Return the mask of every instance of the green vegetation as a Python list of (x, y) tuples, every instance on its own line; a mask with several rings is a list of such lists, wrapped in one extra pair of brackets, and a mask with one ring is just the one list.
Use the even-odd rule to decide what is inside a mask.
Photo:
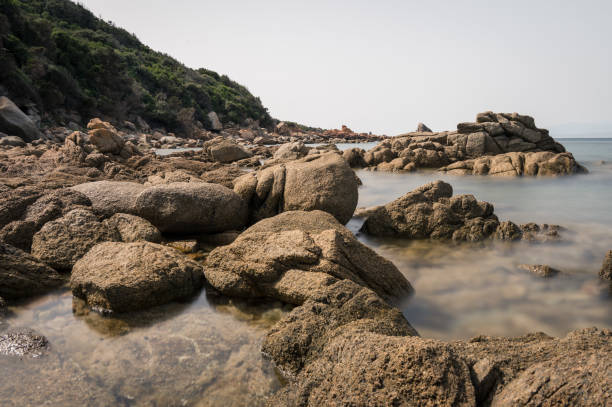
[(232, 81), (226, 76), (204, 69), (192, 70), (167, 55), (151, 50), (130, 33), (98, 18), (82, 6), (67, 0), (0, 0), (0, 94), (5, 94), (21, 106), (36, 104), (50, 123), (67, 121), (75, 111), (85, 121), (93, 116), (104, 115), (120, 121), (140, 116), (153, 125), (180, 132), (188, 128), (195, 119), (208, 126), (207, 113), (214, 109), (223, 122), (243, 123), (247, 119), (259, 120), (262, 126), (270, 125), (272, 120), (259, 98), (255, 97), (244, 87)]

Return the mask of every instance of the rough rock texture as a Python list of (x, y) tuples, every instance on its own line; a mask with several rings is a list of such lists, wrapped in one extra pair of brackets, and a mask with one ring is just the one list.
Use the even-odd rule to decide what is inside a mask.
[(441, 168), (440, 171), (456, 175), (476, 175), (511, 176), (545, 176), (566, 175), (589, 172), (586, 169), (576, 162), (571, 153), (535, 152), (529, 153), (510, 153), (483, 157), (476, 159), (456, 162), (448, 166)]
[(106, 181), (98, 181), (77, 185), (70, 188), (83, 194), (89, 198), (92, 204), (93, 210), (97, 213), (107, 216), (111, 216), (116, 213), (122, 213), (135, 214), (135, 206), (137, 197), (146, 187), (140, 184), (132, 182)]
[(565, 338), (554, 338), (541, 333), (530, 334), (514, 338), (480, 336), (467, 341), (451, 342), (452, 347), (466, 359), (475, 371), (479, 370), (485, 382), (474, 380), (482, 405), (501, 406), (556, 406), (598, 406), (607, 405), (612, 402), (612, 377), (609, 372), (612, 361), (612, 332), (608, 329), (587, 328), (570, 332)]
[(307, 155), (309, 149), (300, 140), (295, 142), (282, 144), (274, 154), (273, 158), (276, 160), (293, 160), (301, 158)]
[(76, 191), (65, 188), (46, 193), (28, 206), (19, 220), (15, 220), (0, 229), (0, 240), (26, 251), (30, 251), (33, 235), (46, 223), (59, 217), (64, 215), (74, 209), (90, 207), (91, 203), (86, 196)]
[(121, 237), (121, 241), (127, 243), (141, 241), (146, 241), (156, 243), (160, 243), (162, 239), (160, 231), (147, 220), (137, 216), (119, 213), (112, 216), (112, 217), (105, 221), (110, 227), (115, 227)]
[(16, 330), (11, 330), (0, 335), (0, 355), (3, 356), (30, 357), (34, 358), (42, 356), (45, 352), (48, 345), (48, 340), (44, 336), (40, 335), (29, 329), (20, 329)]
[(201, 265), (170, 248), (147, 242), (125, 243), (107, 242), (95, 246), (74, 266), (70, 282), (73, 294), (77, 297), (85, 300), (91, 308), (105, 311), (124, 312), (147, 308), (193, 295), (203, 285), (204, 277)]
[(225, 163), (229, 163), (253, 156), (249, 151), (231, 139), (226, 139), (219, 137), (207, 142), (204, 147), (206, 151), (214, 161)]
[(247, 206), (240, 196), (222, 185), (206, 183), (173, 183), (150, 187), (141, 192), (136, 199), (134, 213), (148, 220), (162, 232), (175, 233), (214, 233), (243, 228), (247, 221)]
[(475, 406), (475, 391), (471, 382), (469, 366), (449, 345), (440, 342), (413, 337), (395, 337), (354, 330), (349, 330), (329, 342), (316, 360), (307, 365), (298, 376), (296, 381), (280, 390), (270, 401), (268, 405), (307, 406), (445, 406)]
[(4, 135), (4, 137), (1, 132), (0, 135), (0, 146), (19, 147), (25, 147), (26, 144), (21, 137), (15, 136), (8, 136)]
[(612, 250), (610, 250), (606, 255), (599, 274), (601, 278), (607, 280), (612, 281)]
[(0, 131), (13, 136), (17, 136), (23, 139), (24, 141), (29, 142), (39, 139), (42, 135), (33, 121), (8, 98), (4, 96), (0, 96)]
[(249, 298), (254, 297), (270, 297), (294, 304), (302, 304), (317, 288), (332, 284), (337, 280), (349, 279), (364, 287), (368, 287), (385, 299), (399, 299), (413, 291), (409, 283), (393, 264), (359, 242), (352, 233), (336, 221), (330, 214), (320, 211), (290, 211), (259, 222), (242, 233), (232, 244), (215, 249), (208, 257), (205, 272), (208, 282), (225, 295)]
[(38, 188), (30, 187), (21, 187), (13, 190), (3, 191), (2, 194), (2, 199), (0, 199), (0, 227), (3, 227), (12, 221), (14, 221), (21, 218), (28, 207), (30, 205), (36, 201), (44, 192)]
[(442, 181), (435, 181), (418, 188), (388, 204), (374, 208), (365, 213), (367, 217), (361, 229), (365, 233), (376, 236), (386, 236), (413, 239), (451, 239), (457, 241), (480, 241), (490, 237), (500, 240), (557, 240), (560, 227), (556, 226), (529, 224), (519, 226), (509, 221), (499, 223), (492, 204), (482, 201), (477, 201), (473, 195), (460, 195), (452, 196), (452, 186)]
[(394, 336), (418, 335), (398, 309), (390, 306), (370, 289), (361, 286), (349, 280), (341, 280), (331, 285), (313, 289), (311, 297), (276, 324), (267, 334), (262, 350), (286, 376), (293, 377), (318, 354), (331, 339), (349, 328), (363, 332), (372, 332)]
[(334, 152), (325, 154), (308, 156), (302, 159), (266, 168), (256, 173), (250, 173), (237, 179), (234, 184), (234, 190), (248, 203), (251, 223), (277, 214), (281, 212), (293, 210), (322, 210), (330, 213), (335, 216), (337, 220), (344, 224), (350, 220), (357, 205), (358, 193), (358, 184), (356, 176), (342, 157)]
[(47, 223), (33, 236), (32, 249), (32, 255), (57, 270), (69, 271), (77, 260), (83, 256), (94, 246), (98, 243), (108, 241), (120, 241), (121, 237), (116, 229), (109, 226), (105, 223), (98, 221), (97, 217), (90, 211), (81, 209), (75, 209), (59, 219)]
[(7, 299), (18, 299), (42, 293), (63, 284), (64, 280), (57, 272), (29, 254), (21, 250), (6, 244), (0, 243), (0, 297)]
[(425, 127), (420, 127), (417, 131), (382, 141), (379, 145), (364, 153), (357, 150), (350, 153), (350, 163), (352, 167), (368, 167), (374, 170), (406, 172), (421, 168), (440, 168), (444, 171), (459, 175), (541, 176), (556, 175), (563, 175), (586, 172), (586, 169), (578, 164), (570, 153), (566, 153), (563, 146), (550, 137), (547, 130), (537, 128), (532, 117), (516, 114), (486, 112), (477, 115), (477, 123), (459, 123), (456, 131), (432, 132)]

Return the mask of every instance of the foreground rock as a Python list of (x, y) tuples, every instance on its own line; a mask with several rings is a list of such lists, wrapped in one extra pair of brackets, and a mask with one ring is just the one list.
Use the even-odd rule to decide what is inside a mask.
[(191, 233), (215, 233), (243, 228), (247, 221), (247, 208), (245, 202), (233, 191), (221, 185), (206, 183), (173, 183), (150, 187), (142, 191), (138, 196), (135, 203), (135, 213), (149, 221), (163, 232), (184, 234)]
[(605, 258), (601, 269), (599, 274), (602, 279), (612, 281), (612, 250), (607, 253)]
[(362, 244), (330, 214), (320, 211), (290, 211), (259, 222), (242, 233), (232, 244), (215, 249), (208, 257), (205, 272), (208, 283), (225, 295), (247, 298), (265, 297), (277, 299), (293, 304), (300, 304), (312, 296), (317, 289), (333, 284), (337, 281), (347, 279), (374, 291), (385, 299), (400, 299), (413, 291), (409, 283), (393, 264)]
[(27, 142), (30, 142), (39, 139), (42, 135), (33, 121), (8, 98), (4, 96), (0, 96), (0, 131), (12, 136), (17, 136)]
[(417, 132), (404, 134), (384, 141), (367, 152), (362, 152), (357, 149), (345, 154), (352, 167), (367, 167), (375, 170), (405, 172), (421, 168), (440, 169), (451, 174), (462, 175), (535, 176), (563, 175), (587, 172), (585, 168), (579, 165), (570, 153), (566, 153), (565, 148), (551, 137), (547, 130), (536, 128), (533, 117), (516, 114), (486, 112), (477, 115), (477, 123), (459, 123), (456, 131), (432, 132), (425, 127), (419, 127)]
[(148, 221), (137, 216), (119, 213), (114, 215), (106, 221), (106, 224), (111, 227), (116, 229), (120, 236), (122, 242), (131, 243), (129, 242), (146, 241), (156, 243), (160, 243), (162, 239), (160, 231)]
[(358, 193), (358, 184), (356, 176), (341, 156), (335, 153), (329, 153), (318, 155), (312, 155), (299, 160), (266, 168), (256, 173), (250, 173), (237, 179), (234, 184), (234, 190), (248, 203), (251, 223), (285, 211), (298, 210), (310, 211), (315, 210), (322, 210), (332, 214), (340, 223), (345, 224), (350, 220), (357, 205)]
[(78, 259), (82, 257), (94, 246), (99, 243), (109, 241), (121, 241), (121, 237), (117, 229), (99, 221), (97, 217), (91, 212), (83, 209), (75, 209), (59, 219), (47, 223), (34, 235), (32, 245), (32, 255), (57, 270), (64, 271), (69, 271)]
[(483, 201), (477, 201), (473, 195), (461, 195), (453, 196), (452, 186), (442, 181), (436, 181), (420, 187), (386, 205), (374, 208), (364, 213), (368, 216), (361, 229), (365, 233), (375, 236), (399, 237), (409, 239), (451, 239), (455, 241), (480, 241), (490, 237), (500, 240), (553, 240), (557, 238), (559, 227), (555, 226), (530, 224), (519, 226), (509, 221), (500, 223), (491, 204)]
[(30, 330), (23, 329), (19, 329), (0, 334), (0, 356), (32, 357), (35, 358), (43, 355), (48, 345), (48, 339)]
[(125, 312), (143, 309), (193, 295), (203, 285), (204, 277), (201, 266), (173, 249), (148, 242), (126, 243), (109, 242), (100, 244), (94, 247), (74, 266), (70, 282), (73, 295), (86, 301), (89, 306), (99, 311)]
[(310, 298), (280, 321), (269, 331), (262, 347), (262, 351), (275, 362), (276, 366), (287, 376), (293, 377), (321, 351), (328, 342), (348, 329), (357, 329), (361, 332), (371, 332), (394, 336), (418, 335), (417, 333), (404, 318), (399, 310), (389, 305), (371, 290), (348, 280), (341, 280), (329, 286), (314, 289)]
[(64, 283), (64, 279), (54, 270), (27, 253), (21, 250), (6, 244), (0, 243), (0, 297), (7, 299), (19, 299), (43, 293)]
[(96, 181), (98, 182), (83, 183), (70, 188), (85, 195), (91, 202), (95, 212), (105, 216), (111, 216), (117, 213), (135, 214), (136, 210), (136, 200), (139, 194), (147, 188), (144, 185), (132, 182), (106, 181)]

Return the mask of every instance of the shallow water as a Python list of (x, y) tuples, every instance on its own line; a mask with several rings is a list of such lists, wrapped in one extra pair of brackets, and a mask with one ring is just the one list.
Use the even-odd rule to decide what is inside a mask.
[(192, 151), (200, 151), (204, 149), (200, 147), (186, 147), (184, 148), (180, 148), (154, 149), (155, 154), (159, 156), (164, 156), (179, 152)]
[[(412, 242), (390, 239), (375, 239), (358, 234), (359, 239), (393, 261), (415, 287), (416, 293), (401, 306), (404, 314), (423, 336), (448, 339), (465, 338), (480, 334), (515, 335), (538, 331), (560, 336), (575, 328), (591, 326), (612, 327), (612, 300), (607, 286), (598, 282), (597, 273), (606, 250), (612, 249), (612, 213), (612, 166), (598, 161), (612, 162), (612, 141), (561, 141), (591, 171), (590, 175), (561, 178), (525, 178), (449, 177), (434, 173), (398, 174), (358, 171), (364, 184), (360, 190), (360, 207), (386, 203), (431, 180), (446, 179), (453, 185), (456, 193), (471, 193), (494, 204), (499, 217), (517, 222), (558, 223), (568, 228), (562, 243), (548, 244), (504, 243), (496, 242), (457, 245), (426, 241)], [(11, 308), (10, 327), (29, 327), (49, 338), (50, 350), (44, 358), (36, 359), (0, 358), (0, 406), (44, 405), (81, 406), (85, 405), (154, 406), (259, 406), (282, 385), (271, 365), (261, 356), (260, 346), (264, 333), (289, 309), (281, 304), (255, 305), (218, 298), (205, 290), (190, 302), (170, 304), (117, 318), (106, 318), (91, 312), (65, 288)], [(515, 268), (519, 263), (545, 263), (562, 270), (563, 274), (550, 279), (539, 279)], [(361, 221), (353, 219), (347, 226), (357, 234)], [(345, 144), (338, 148), (371, 148), (366, 144)]]
[[(458, 244), (425, 241), (411, 242), (398, 239), (377, 239), (357, 233), (362, 221), (355, 219), (348, 224), (361, 240), (395, 263), (415, 287), (415, 295), (401, 307), (407, 318), (423, 336), (445, 339), (468, 338), (479, 334), (500, 335), (518, 335), (537, 330), (560, 337), (573, 329), (592, 326), (612, 327), (612, 301), (608, 285), (600, 283), (597, 275), (606, 252), (612, 248), (612, 164), (612, 139), (596, 140), (560, 140), (576, 159), (590, 170), (590, 175), (550, 178), (502, 178), (470, 176), (449, 176), (433, 172), (406, 174), (391, 174), (363, 170), (357, 172), (363, 183), (359, 195), (359, 206), (372, 206), (386, 203), (425, 183), (441, 178), (452, 185), (456, 194), (470, 193), (480, 200), (491, 201), (500, 220), (511, 220), (517, 223), (529, 222), (559, 224), (567, 228), (562, 242), (541, 244), (488, 242), (479, 244)], [(548, 279), (538, 278), (516, 268), (521, 263), (547, 264), (562, 271), (561, 275)]]

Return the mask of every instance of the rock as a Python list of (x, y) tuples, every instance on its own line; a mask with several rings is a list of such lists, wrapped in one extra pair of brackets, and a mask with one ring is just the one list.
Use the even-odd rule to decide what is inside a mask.
[(282, 144), (274, 154), (273, 158), (276, 160), (293, 160), (301, 158), (307, 155), (309, 149), (300, 140), (295, 142)]
[(23, 139), (17, 136), (2, 136), (4, 137), (0, 137), (0, 146), (15, 147), (24, 147), (27, 145), (26, 144), (23, 140)]
[(252, 154), (243, 147), (232, 140), (228, 139), (224, 139), (219, 137), (207, 142), (204, 147), (213, 160), (222, 163), (229, 163), (253, 156)]
[(32, 245), (32, 255), (57, 270), (64, 271), (69, 271), (77, 260), (83, 256), (94, 246), (98, 243), (108, 241), (120, 241), (121, 237), (116, 229), (110, 227), (105, 223), (100, 222), (92, 212), (81, 209), (75, 209), (58, 219), (47, 223), (34, 235)]
[(505, 221), (500, 223), (495, 233), (495, 238), (498, 240), (504, 240), (508, 241), (521, 240), (523, 235), (522, 229), (514, 223), (510, 221)]
[(311, 297), (300, 306), (295, 308), (268, 332), (262, 346), (262, 352), (273, 360), (277, 368), (286, 376), (293, 377), (306, 365), (315, 360), (328, 342), (349, 328), (363, 332), (371, 332), (393, 336), (419, 335), (406, 320), (398, 309), (390, 306), (370, 289), (361, 286), (349, 280), (341, 280), (330, 285), (315, 288)]
[(417, 126), (417, 127), (416, 131), (420, 133), (425, 132), (432, 132), (432, 130), (427, 126), (423, 123), (419, 122)]
[(297, 210), (323, 210), (332, 214), (343, 224), (347, 223), (351, 218), (356, 207), (358, 195), (358, 181), (354, 173), (343, 158), (334, 152), (325, 154), (309, 156), (299, 160), (266, 168), (256, 173), (251, 173), (237, 179), (234, 185), (234, 190), (248, 203), (251, 223), (277, 214), (284, 211)]
[(191, 296), (203, 286), (204, 278), (201, 266), (173, 249), (148, 242), (124, 243), (109, 242), (96, 245), (74, 266), (70, 282), (73, 295), (86, 301), (89, 306), (97, 310), (119, 312), (125, 312), (143, 309)]
[(7, 299), (19, 299), (43, 293), (51, 289), (63, 284), (64, 280), (58, 273), (29, 254), (12, 246), (0, 242), (0, 297)]
[(111, 216), (116, 213), (122, 213), (135, 214), (135, 210), (136, 200), (139, 194), (147, 188), (141, 184), (130, 182), (108, 181), (98, 181), (76, 185), (70, 189), (82, 193), (90, 199), (94, 211), (105, 216)]
[(347, 162), (351, 168), (362, 168), (367, 166), (364, 159), (365, 150), (358, 148), (352, 148), (344, 151), (343, 153), (343, 157)]
[(105, 153), (120, 154), (125, 142), (121, 136), (119, 136), (115, 128), (110, 123), (101, 121), (102, 120), (96, 118), (91, 120), (88, 124), (87, 128), (89, 129), (89, 142), (95, 146), (101, 153)]
[(538, 265), (522, 264), (518, 266), (519, 269), (527, 271), (537, 276), (546, 278), (551, 277), (557, 275), (560, 271), (551, 267), (547, 265)]
[(4, 227), (5, 225), (22, 217), (28, 206), (37, 200), (43, 193), (43, 191), (37, 188), (24, 187), (2, 192), (2, 198), (0, 201), (0, 227)]
[(156, 243), (160, 243), (162, 239), (160, 231), (148, 221), (140, 217), (128, 214), (119, 213), (114, 215), (106, 221), (107, 225), (116, 229), (121, 237), (121, 241), (128, 243), (140, 241), (146, 241)]
[(347, 279), (373, 290), (385, 299), (397, 299), (407, 296), (412, 290), (410, 284), (394, 265), (359, 242), (352, 233), (326, 212), (316, 210), (311, 212), (291, 211), (260, 221), (243, 232), (232, 244), (215, 249), (208, 256), (205, 271), (208, 282), (224, 295), (247, 298), (264, 297), (278, 299), (288, 303), (301, 304), (319, 287), (332, 284), (337, 280)]
[(602, 279), (612, 281), (612, 250), (610, 250), (606, 255), (601, 269), (599, 275)]
[(8, 98), (4, 96), (0, 96), (0, 130), (10, 136), (17, 136), (28, 143), (39, 139), (42, 135), (35, 123)]
[(0, 335), (0, 355), (5, 356), (28, 357), (36, 358), (42, 356), (45, 352), (48, 345), (48, 340), (43, 336), (38, 334), (31, 330), (25, 329), (20, 329), (7, 332)]
[(211, 129), (214, 131), (219, 131), (223, 130), (223, 126), (221, 122), (218, 117), (217, 113), (213, 111), (212, 111), (207, 114), (207, 116), (211, 125)]
[(138, 196), (135, 203), (135, 214), (148, 220), (162, 232), (167, 233), (214, 233), (239, 229), (245, 226), (247, 219), (247, 208), (245, 202), (233, 191), (221, 185), (208, 183), (174, 183), (170, 184), (153, 186), (145, 189)]
[(426, 340), (416, 337), (390, 336), (350, 329), (329, 342), (321, 352), (319, 357), (304, 367), (297, 378), (273, 396), (270, 405), (294, 405), (309, 406), (336, 405), (369, 406), (373, 405), (410, 406), (476, 406), (475, 393), (471, 380), (469, 367), (465, 360), (447, 344), (432, 340)]

